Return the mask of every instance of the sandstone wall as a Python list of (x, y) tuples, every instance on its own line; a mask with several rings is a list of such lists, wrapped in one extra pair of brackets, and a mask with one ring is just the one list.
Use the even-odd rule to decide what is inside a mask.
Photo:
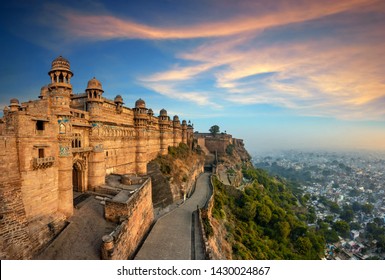
[(28, 225), (23, 203), (21, 188), (21, 180), (19, 171), (16, 144), (17, 146), (15, 137), (6, 137), (0, 136), (0, 215), (0, 259), (28, 259), (32, 257), (32, 243), (29, 237)]
[(219, 153), (226, 153), (226, 149), (229, 144), (231, 144), (231, 138), (224, 138), (214, 137), (210, 138), (209, 137), (205, 138), (205, 145), (208, 150), (212, 153), (215, 153), (216, 150)]
[(132, 258), (142, 240), (149, 230), (153, 222), (154, 218), (152, 203), (152, 187), (151, 180), (149, 177), (142, 187), (131, 196), (126, 203), (119, 203), (110, 201), (106, 201), (105, 218), (116, 222), (121, 216), (124, 220), (110, 235), (103, 237), (102, 254), (102, 259), (121, 260)]

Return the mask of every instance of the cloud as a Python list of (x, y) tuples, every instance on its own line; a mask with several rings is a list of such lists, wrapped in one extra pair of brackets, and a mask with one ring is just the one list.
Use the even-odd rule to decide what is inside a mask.
[(150, 89), (171, 99), (175, 99), (195, 103), (201, 106), (209, 106), (215, 109), (221, 109), (221, 106), (214, 102), (210, 101), (208, 93), (203, 91), (189, 91), (184, 89), (180, 84), (175, 83), (171, 83), (167, 82), (154, 82), (156, 83), (147, 82), (142, 85)]
[[(71, 36), (98, 40), (119, 39), (176, 39), (199, 38), (230, 36), (252, 31), (263, 30), (275, 27), (312, 20), (340, 13), (351, 10), (371, 6), (369, 4), (378, 3), (378, 0), (323, 1), (300, 1), (278, 1), (274, 9), (266, 10), (260, 2), (256, 2), (257, 5), (249, 4), (249, 9), (238, 14), (219, 20), (207, 20), (201, 23), (185, 25), (175, 22), (173, 27), (167, 26), (157, 26), (136, 22), (130, 19), (117, 17), (113, 15), (105, 14), (101, 14), (95, 15), (68, 9), (56, 9), (52, 11), (58, 16), (52, 18), (58, 28), (61, 28)], [(221, 9), (220, 4), (217, 9)], [(51, 20), (49, 24), (54, 24)]]
[[(385, 94), (384, 82), (385, 64), (383, 60), (385, 45), (385, 31), (382, 27), (384, 23), (378, 15), (384, 15), (384, 3), (378, 0), (324, 1), (283, 0), (268, 4), (257, 1), (242, 1), (239, 9), (220, 18), (209, 19), (200, 17), (199, 21), (185, 24), (168, 19), (167, 24), (159, 18), (157, 23), (141, 23), (132, 19), (115, 16), (103, 10), (96, 14), (80, 12), (71, 9), (53, 10), (52, 22), (58, 28), (63, 28), (68, 38), (98, 40), (121, 39), (135, 39), (160, 40), (206, 38), (198, 41), (198, 47), (178, 51), (175, 55), (177, 62), (167, 70), (139, 77), (140, 84), (172, 99), (187, 100), (202, 106), (210, 106), (220, 109), (231, 104), (247, 105), (258, 104), (269, 104), (294, 110), (302, 115), (331, 116), (341, 118), (355, 118), (378, 119), (384, 117), (384, 112), (375, 107), (375, 100), (381, 100)], [(218, 6), (218, 15), (229, 7), (228, 2), (222, 0)], [(203, 79), (206, 86), (202, 91), (200, 85)]]

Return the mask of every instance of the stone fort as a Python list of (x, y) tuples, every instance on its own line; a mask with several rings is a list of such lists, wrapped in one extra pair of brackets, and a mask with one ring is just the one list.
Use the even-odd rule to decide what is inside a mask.
[[(52, 238), (49, 233), (59, 231), (64, 221), (74, 214), (73, 194), (93, 191), (105, 183), (108, 174), (131, 174), (135, 176), (142, 176), (147, 174), (147, 163), (161, 154), (167, 154), (169, 146), (176, 146), (182, 143), (192, 146), (193, 127), (184, 120), (181, 123), (177, 115), (171, 119), (163, 108), (157, 117), (152, 110), (147, 108), (144, 100), (138, 99), (133, 108), (124, 106), (123, 96), (117, 95), (113, 101), (102, 96), (104, 92), (101, 82), (94, 78), (89, 80), (84, 93), (75, 94), (72, 90), (71, 80), (74, 75), (70, 68), (70, 62), (61, 56), (52, 61), (52, 66), (48, 73), (50, 84), (42, 87), (38, 99), (21, 103), (15, 98), (11, 99), (9, 106), (5, 106), (3, 116), (0, 120), (0, 188), (0, 259), (11, 258), (30, 258)], [(151, 190), (146, 189), (151, 197)]]

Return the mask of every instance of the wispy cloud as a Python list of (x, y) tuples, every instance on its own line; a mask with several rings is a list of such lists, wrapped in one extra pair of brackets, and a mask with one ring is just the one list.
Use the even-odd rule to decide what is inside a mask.
[(154, 26), (136, 22), (132, 20), (111, 15), (106, 14), (92, 15), (68, 9), (63, 9), (52, 11), (57, 14), (56, 21), (59, 21), (57, 27), (62, 28), (72, 36), (100, 40), (121, 38), (119, 39), (180, 39), (210, 37), (216, 37), (236, 35), (241, 33), (266, 29), (296, 23), (312, 20), (354, 9), (362, 7), (366, 7), (370, 4), (378, 2), (378, 0), (320, 1), (300, 1), (277, 1), (276, 8), (268, 11), (261, 9), (261, 5), (249, 5), (249, 11), (220, 20), (212, 21), (208, 20), (202, 23), (186, 25), (175, 23), (174, 27), (164, 26)]
[[(105, 12), (95, 15), (65, 9), (53, 21), (71, 38), (87, 38), (92, 40), (133, 39), (159, 40), (204, 38), (197, 47), (180, 50), (174, 57), (180, 62), (173, 65), (167, 70), (140, 77), (139, 80), (142, 85), (172, 99), (187, 100), (202, 106), (210, 106), (219, 109), (234, 103), (239, 105), (266, 104), (288, 108), (305, 115), (330, 116), (341, 118), (356, 118), (377, 119), (385, 117), (384, 110), (379, 109), (375, 101), (384, 101), (385, 91), (385, 84), (383, 76), (385, 72), (385, 63), (383, 59), (385, 52), (385, 31), (382, 27), (385, 22), (378, 15), (385, 13), (385, 4), (382, 0), (321, 1), (281, 0), (269, 5), (256, 1), (246, 1), (241, 4), (243, 11), (217, 19), (209, 19), (196, 23), (185, 24), (171, 21), (148, 24), (112, 15)], [(303, 33), (316, 32), (302, 37), (283, 39), (285, 30), (290, 30), (296, 36), (295, 29), (299, 29)], [(362, 24), (351, 25), (350, 21), (364, 17), (370, 18), (372, 13), (378, 16)], [(203, 90), (198, 84), (204, 79), (211, 82)], [(326, 27), (334, 33), (327, 34)], [(306, 25), (314, 27), (308, 31)]]

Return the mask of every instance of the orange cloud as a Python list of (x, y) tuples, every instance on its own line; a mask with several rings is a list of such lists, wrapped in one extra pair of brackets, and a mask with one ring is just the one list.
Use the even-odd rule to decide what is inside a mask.
[(71, 11), (64, 12), (65, 24), (59, 25), (71, 34), (80, 37), (87, 37), (95, 39), (131, 38), (148, 39), (179, 39), (209, 37), (218, 37), (234, 35), (246, 32), (260, 30), (284, 25), (312, 20), (354, 9), (360, 9), (374, 3), (380, 3), (379, 0), (351, 0), (349, 1), (289, 1), (289, 5), (285, 2), (277, 4), (277, 9), (273, 11), (256, 10), (262, 8), (259, 5), (250, 11), (246, 11), (241, 15), (237, 15), (232, 18), (214, 22), (210, 21), (189, 26), (184, 26), (176, 23), (177, 27), (157, 27), (149, 25), (137, 23), (131, 20), (119, 18), (109, 15), (89, 15)]

